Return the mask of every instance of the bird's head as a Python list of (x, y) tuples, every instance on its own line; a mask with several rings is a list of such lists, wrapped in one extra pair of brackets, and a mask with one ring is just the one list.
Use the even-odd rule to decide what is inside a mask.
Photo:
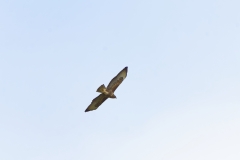
[(113, 94), (109, 97), (112, 98), (118, 98)]

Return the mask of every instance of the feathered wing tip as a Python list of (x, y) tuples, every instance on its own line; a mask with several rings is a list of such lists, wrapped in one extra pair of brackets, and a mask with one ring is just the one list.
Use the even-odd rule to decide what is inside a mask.
[(126, 75), (128, 71), (128, 66), (126, 66), (126, 67), (122, 69), (123, 70), (118, 73), (120, 73), (124, 71), (125, 71)]
[(85, 112), (94, 111), (88, 108), (85, 110)]
[[(124, 76), (127, 76), (128, 68), (128, 66), (127, 66), (121, 71), (125, 71), (125, 73), (126, 75)], [(125, 77), (125, 78), (126, 78), (127, 77)]]
[(127, 66), (122, 70), (126, 70), (127, 73), (128, 70), (128, 66)]

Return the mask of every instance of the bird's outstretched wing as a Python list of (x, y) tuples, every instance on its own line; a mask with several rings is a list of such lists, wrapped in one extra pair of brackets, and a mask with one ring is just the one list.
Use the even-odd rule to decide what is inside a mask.
[(127, 76), (128, 67), (126, 67), (118, 73), (110, 82), (107, 87), (108, 90), (112, 90), (113, 93), (117, 88)]
[(94, 110), (96, 110), (108, 97), (103, 94), (100, 94), (99, 96), (93, 99), (91, 103), (87, 108), (85, 111), (86, 112)]

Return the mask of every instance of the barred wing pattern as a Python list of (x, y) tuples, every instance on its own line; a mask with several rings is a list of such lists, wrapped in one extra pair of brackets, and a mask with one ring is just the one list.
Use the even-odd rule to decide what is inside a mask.
[(103, 94), (100, 94), (99, 96), (93, 99), (91, 103), (87, 108), (85, 111), (86, 112), (94, 110), (96, 110), (108, 97)]
[(110, 82), (107, 87), (108, 90), (112, 90), (113, 93), (127, 76), (128, 67), (125, 67), (123, 70), (118, 73), (118, 75), (113, 78)]

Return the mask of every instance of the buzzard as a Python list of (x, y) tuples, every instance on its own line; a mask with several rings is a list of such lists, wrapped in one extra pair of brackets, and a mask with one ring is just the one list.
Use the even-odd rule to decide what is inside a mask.
[(86, 112), (94, 110), (96, 110), (106, 99), (111, 98), (116, 98), (116, 95), (115, 97), (114, 92), (117, 88), (123, 81), (127, 76), (128, 67), (126, 67), (118, 73), (110, 82), (106, 88), (104, 84), (103, 84), (98, 88), (96, 92), (100, 92), (101, 94), (92, 100), (91, 104), (89, 105), (85, 111)]

